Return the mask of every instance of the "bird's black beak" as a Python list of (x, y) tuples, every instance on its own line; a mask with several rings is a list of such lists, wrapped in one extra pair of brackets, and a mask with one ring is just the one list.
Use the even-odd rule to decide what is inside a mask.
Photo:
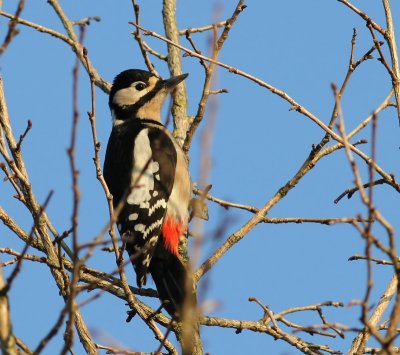
[(186, 78), (189, 74), (187, 73), (184, 74), (172, 77), (166, 80), (163, 80), (163, 86), (169, 90), (170, 92), (174, 88)]

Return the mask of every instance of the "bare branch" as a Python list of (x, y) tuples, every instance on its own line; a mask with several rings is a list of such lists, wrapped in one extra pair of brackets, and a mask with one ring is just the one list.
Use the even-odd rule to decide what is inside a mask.
[(342, 3), (349, 8), (358, 15), (362, 18), (367, 22), (370, 22), (374, 29), (381, 33), (383, 36), (385, 32), (385, 30), (370, 18), (367, 14), (360, 10), (356, 7), (350, 2), (346, 0), (337, 0)]
[[(35, 231), (36, 229), (36, 225), (34, 224), (29, 235), (28, 240), (24, 247), (22, 252), (21, 253), (21, 257), (19, 257), (16, 265), (14, 269), (11, 273), (9, 277), (7, 278), (7, 282), (5, 286), (1, 289), (0, 290), (0, 295), (3, 294), (7, 294), (11, 287), (14, 281), (19, 273), (21, 269), (23, 258), (22, 256), (25, 255), (29, 248), (31, 243), (31, 240), (33, 240)], [(43, 214), (53, 194), (52, 190), (48, 195), (44, 203), (41, 207), (41, 213)], [(40, 218), (40, 215), (37, 217)]]
[[(176, 0), (163, 0), (163, 6), (162, 10), (165, 33), (167, 38), (171, 41), (168, 45), (168, 55), (167, 60), (170, 73), (173, 76), (181, 75), (183, 73), (182, 68), (181, 57), (179, 49), (171, 43), (179, 43), (179, 34), (177, 26), (176, 13)], [(185, 139), (189, 124), (187, 113), (188, 100), (187, 97), (185, 83), (183, 82), (174, 89), (173, 97), (172, 112), (174, 123), (174, 135), (180, 145), (182, 146)], [(142, 29), (138, 25), (137, 30)]]
[(75, 25), (84, 26), (88, 26), (90, 25), (92, 21), (99, 22), (101, 21), (101, 18), (98, 16), (89, 16), (80, 20), (72, 21), (72, 24)]
[(20, 138), (17, 144), (16, 149), (19, 151), (21, 148), (22, 143), (25, 138), (32, 127), (32, 121), (30, 120), (28, 120), (27, 127), (23, 134), (19, 136), (21, 137)]
[[(348, 199), (350, 199), (353, 195), (355, 192), (359, 191), (359, 188), (357, 187), (353, 187), (355, 188), (348, 189), (346, 190), (337, 197), (334, 201), (335, 205), (336, 204), (344, 197), (347, 196)], [(375, 181), (374, 181), (371, 183), (367, 183), (362, 185), (363, 188), (370, 188), (370, 187), (382, 184), (386, 184), (386, 180), (384, 179), (379, 179)], [(393, 178), (394, 180), (394, 175)]]
[[(0, 315), (1, 313), (0, 322), (0, 348), (3, 354), (13, 355), (17, 354), (16, 344), (12, 329), (11, 318), (10, 313), (9, 302), (8, 298), (7, 293), (0, 292)], [(2, 267), (0, 267), (0, 290), (5, 289), (6, 285), (3, 276)]]
[[(45, 27), (26, 20), (19, 18), (17, 19), (18, 23), (31, 27), (41, 32), (49, 34), (64, 41), (66, 43), (72, 48), (79, 57), (82, 63), (84, 63), (82, 48), (73, 29), (74, 23), (68, 20), (63, 11), (56, 0), (52, 0), (48, 2), (54, 7), (64, 26), (67, 30), (69, 36), (67, 36), (51, 29)], [(90, 61), (85, 66), (85, 68), (88, 72), (91, 71), (95, 79), (96, 86), (97, 86), (106, 93), (110, 92), (111, 84), (104, 80), (98, 73)], [(15, 16), (2, 11), (0, 13), (3, 16), (14, 19)]]
[[(380, 298), (379, 302), (369, 319), (369, 326), (377, 326), (384, 313), (389, 305), (392, 298), (395, 293), (396, 293), (398, 281), (395, 275), (391, 280), (386, 289)], [(354, 354), (363, 354), (363, 350), (369, 339), (371, 335), (366, 328), (355, 337), (349, 350), (347, 355)]]
[[(137, 30), (133, 32), (134, 37), (135, 37), (136, 42), (137, 41), (142, 54), (143, 58), (148, 69), (154, 75), (158, 77), (160, 76), (155, 69), (154, 65), (151, 62), (147, 54), (148, 50), (147, 50), (139, 30)], [(138, 4), (137, 5), (137, 0), (132, 0), (132, 3), (134, 8), (135, 16), (135, 20), (138, 25), (140, 22), (140, 8)]]
[(362, 260), (369, 260), (374, 262), (379, 265), (392, 265), (393, 267), (393, 263), (391, 261), (374, 258), (365, 256), (358, 255), (354, 255), (348, 258), (349, 261)]
[(396, 43), (396, 39), (391, 8), (389, 0), (382, 0), (384, 8), (385, 14), (386, 19), (387, 29), (385, 33), (385, 38), (388, 44), (392, 62), (392, 83), (395, 94), (397, 107), (398, 118), (400, 124), (400, 65), (398, 55), (398, 51)]
[(213, 30), (214, 28), (218, 28), (223, 27), (226, 25), (227, 21), (220, 21), (220, 22), (213, 24), (201, 27), (192, 28), (188, 28), (180, 30), (179, 31), (179, 35), (181, 35), (181, 36), (193, 33), (198, 33)]
[(2, 55), (16, 35), (18, 35), (19, 31), (16, 27), (18, 23), (18, 18), (19, 18), (24, 7), (24, 0), (19, 0), (18, 6), (14, 16), (11, 20), (8, 25), (9, 26), (8, 31), (5, 38), (3, 43), (0, 48), (0, 56)]
[[(197, 128), (202, 120), (204, 115), (206, 106), (211, 90), (211, 82), (214, 72), (215, 66), (215, 62), (217, 59), (223, 45), (226, 40), (231, 29), (240, 14), (246, 7), (243, 0), (239, 0), (239, 1), (231, 17), (225, 23), (224, 29), (219, 38), (214, 40), (214, 45), (211, 52), (212, 53), (211, 58), (212, 60), (208, 66), (205, 63), (205, 59), (201, 55), (200, 51), (196, 49), (193, 42), (190, 38), (190, 33), (187, 32), (186, 36), (199, 56), (201, 62), (205, 70), (205, 75), (206, 75), (203, 88), (202, 96), (200, 100), (198, 110), (191, 124), (186, 136), (183, 146), (184, 151), (188, 153), (195, 131), (196, 133)], [(216, 26), (214, 29), (214, 38), (216, 38)]]

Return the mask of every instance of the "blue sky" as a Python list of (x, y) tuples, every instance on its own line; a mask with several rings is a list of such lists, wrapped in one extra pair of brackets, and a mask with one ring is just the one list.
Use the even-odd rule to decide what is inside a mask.
[[(350, 225), (327, 226), (304, 224), (275, 225), (263, 223), (254, 229), (219, 261), (201, 284), (200, 299), (215, 301), (218, 305), (211, 315), (235, 319), (256, 320), (262, 318), (262, 311), (256, 304), (248, 302), (249, 295), (257, 297), (274, 311), (331, 300), (345, 302), (346, 308), (326, 310), (329, 321), (359, 327), (360, 308), (348, 304), (365, 296), (366, 263), (346, 261), (351, 255), (364, 253), (364, 241)], [(286, 92), (324, 122), (328, 123), (334, 104), (331, 83), (341, 84), (347, 69), (353, 28), (358, 28), (356, 60), (372, 46), (371, 37), (363, 21), (337, 1), (288, 0), (274, 1), (250, 1), (232, 29), (219, 57), (221, 61), (256, 76)], [(212, 195), (234, 202), (261, 207), (293, 176), (310, 152), (311, 145), (319, 142), (325, 133), (307, 118), (289, 109), (290, 105), (265, 89), (224, 69), (217, 69), (216, 88), (227, 88), (230, 93), (218, 95), (216, 124), (213, 135), (210, 179)], [(50, 190), (55, 190), (47, 211), (59, 232), (69, 229), (72, 210), (71, 177), (66, 150), (69, 144), (72, 120), (72, 70), (75, 60), (74, 54), (66, 44), (45, 34), (19, 25), (20, 32), (1, 59), (0, 68), (15, 136), (24, 131), (28, 118), (34, 125), (23, 145), (23, 152), (34, 190), (39, 200), (43, 202)], [(60, 3), (71, 20), (89, 16), (101, 16), (101, 23), (94, 22), (87, 28), (85, 42), (90, 58), (102, 77), (109, 81), (122, 70), (129, 68), (146, 68), (131, 33), (134, 16), (131, 1), (85, 1)], [(324, 158), (270, 213), (269, 217), (352, 217), (366, 212), (357, 195), (336, 205), (332, 202), (342, 191), (353, 186), (353, 177), (343, 150)], [(24, 262), (22, 271), (10, 292), (14, 332), (34, 348), (56, 319), (62, 302), (45, 266)], [(81, 242), (88, 241), (98, 234), (107, 221), (107, 207), (103, 192), (95, 176), (90, 128), (86, 113), (90, 108), (90, 89), (88, 79), (82, 68), (79, 84), (79, 120), (77, 159), (82, 200), (80, 208), (79, 237)], [(105, 295), (82, 310), (96, 341), (103, 344), (116, 342), (136, 351), (154, 351), (153, 335), (137, 319), (125, 324), (125, 303)], [(390, 79), (381, 63), (374, 59), (362, 64), (354, 74), (343, 98), (343, 109), (347, 130), (351, 130), (380, 104), (390, 90)], [(296, 354), (295, 349), (266, 335), (245, 331), (237, 336), (233, 330), (203, 327), (204, 350), (212, 354)], [(252, 216), (249, 212), (231, 209), (227, 210), (209, 202), (210, 220), (205, 223), (202, 261)], [(180, 28), (201, 26), (230, 17), (236, 1), (188, 0), (178, 2), (178, 23)], [(398, 157), (399, 153), (398, 122), (395, 109), (390, 108), (379, 116), (377, 155), (378, 165), (399, 177)], [(64, 33), (61, 24), (46, 1), (27, 1), (21, 17)], [(196, 58), (184, 57), (183, 70), (188, 73), (189, 115), (196, 112), (204, 74)], [(107, 95), (97, 88), (97, 126), (103, 160), (111, 123)], [(378, 186), (375, 193), (376, 205), (394, 226), (398, 227), (398, 203), (394, 191), (386, 186)], [(29, 215), (14, 198), (8, 182), (0, 185), (1, 205), (28, 231), (31, 226)], [(142, 26), (162, 33), (161, 1), (140, 2)], [(192, 179), (198, 181), (201, 153), (200, 137), (209, 122), (209, 110), (197, 133), (190, 152)], [(391, 267), (377, 266), (372, 300), (377, 301), (391, 276)], [(381, 25), (385, 25), (381, 1), (353, 1)], [(88, 264), (104, 271), (114, 270), (114, 257), (99, 250)], [(346, 332), (346, 339), (304, 338), (345, 352), (354, 335)], [(23, 246), (1, 225), (1, 245), (21, 250)], [(320, 323), (315, 314), (305, 313), (292, 318), (296, 322), (307, 325)], [(197, 34), (192, 36), (205, 55), (208, 50), (208, 34)], [(50, 344), (44, 354), (58, 353), (61, 348), (59, 335)], [(156, 49), (165, 53), (165, 44), (147, 36), (146, 41)], [(162, 76), (168, 76), (167, 64), (153, 60)], [(393, 8), (398, 34), (400, 5), (393, 1)], [(5, 0), (3, 11), (15, 12), (15, 2)], [(354, 138), (370, 138), (371, 131), (368, 127)], [(358, 159), (364, 179), (367, 175), (367, 166)], [(127, 270), (131, 285), (135, 282), (134, 270)], [(223, 234), (215, 239), (215, 230), (222, 226)], [(0, 24), (4, 30), (8, 21), (1, 17)], [(370, 155), (370, 144), (360, 148)], [(384, 233), (378, 229), (382, 240), (386, 242)], [(76, 353), (83, 353), (78, 343)], [(182, 37), (182, 45), (190, 46)]]

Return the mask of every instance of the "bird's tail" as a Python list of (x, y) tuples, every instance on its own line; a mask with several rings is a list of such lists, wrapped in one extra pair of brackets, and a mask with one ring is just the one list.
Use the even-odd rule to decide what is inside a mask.
[(156, 286), (159, 296), (159, 297), (165, 308), (170, 315), (181, 319), (184, 311), (184, 307), (196, 307), (196, 297), (193, 288), (193, 282), (191, 282), (189, 272), (185, 266), (177, 256), (169, 252), (165, 247), (162, 241), (157, 244), (156, 250), (152, 258), (149, 269)]

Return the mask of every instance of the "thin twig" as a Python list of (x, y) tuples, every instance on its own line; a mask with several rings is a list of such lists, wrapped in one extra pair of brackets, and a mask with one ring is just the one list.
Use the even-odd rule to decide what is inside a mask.
[[(134, 37), (138, 44), (142, 54), (142, 56), (149, 71), (154, 75), (158, 77), (159, 77), (159, 75), (156, 70), (154, 66), (151, 62), (149, 57), (147, 54), (147, 50), (142, 39), (142, 38), (141, 34), (139, 30), (137, 30), (133, 32)], [(135, 22), (139, 24), (140, 22), (140, 8), (138, 4), (137, 5), (137, 0), (132, 0), (132, 2), (135, 14)]]
[[(155, 355), (155, 354), (154, 352), (148, 353), (143, 352), (129, 351), (125, 349), (121, 349), (113, 347), (97, 344), (96, 343), (96, 347), (99, 349), (106, 350), (106, 354), (113, 354), (132, 355)], [(158, 354), (162, 355), (163, 354), (160, 352), (156, 353), (156, 354)]]
[[(34, 238), (34, 234), (36, 229), (36, 224), (35, 222), (31, 229), (31, 231), (28, 238), (29, 238), (22, 251), (19, 257), (15, 267), (8, 278), (7, 277), (7, 282), (5, 286), (0, 289), (0, 294), (7, 294), (10, 289), (12, 285), (20, 271), (22, 266), (23, 257), (27, 252), (29, 248), (31, 243), (30, 243), (33, 238)], [(41, 213), (43, 214), (48, 205), (53, 194), (53, 191), (50, 191), (43, 204), (41, 207)], [(40, 215), (37, 217), (40, 218)]]
[(389, 265), (393, 266), (393, 264), (391, 261), (380, 259), (364, 256), (358, 255), (354, 255), (350, 257), (349, 256), (348, 261), (363, 260), (369, 260), (374, 262), (379, 265)]
[(11, 42), (14, 38), (16, 36), (19, 34), (19, 30), (16, 27), (18, 23), (18, 20), (21, 14), (24, 7), (24, 0), (19, 0), (19, 2), (15, 14), (11, 20), (8, 25), (9, 26), (8, 31), (5, 38), (3, 43), (0, 48), (0, 56), (3, 54)]
[[(0, 292), (0, 344), (0, 348), (3, 354), (12, 355), (16, 355), (17, 351), (15, 338), (13, 333), (9, 303), (8, 294)], [(6, 286), (3, 275), (2, 267), (0, 265), (0, 290), (4, 289)]]
[(255, 297), (249, 297), (248, 301), (249, 300), (251, 302), (255, 302), (264, 310), (265, 314), (270, 320), (275, 328), (277, 329), (279, 328), (277, 324), (274, 316), (271, 310), (265, 305)]
[(45, 336), (39, 343), (34, 351), (34, 354), (40, 354), (42, 350), (46, 347), (50, 340), (55, 336), (56, 336), (60, 329), (67, 314), (68, 310), (67, 305), (68, 307), (68, 303), (66, 303), (63, 308), (60, 312), (56, 321)]
[(20, 138), (17, 144), (16, 149), (19, 150), (21, 149), (21, 146), (23, 141), (32, 127), (32, 121), (30, 120), (28, 120), (27, 127), (22, 135), (20, 135)]
[(74, 25), (82, 26), (86, 26), (90, 25), (92, 21), (99, 22), (101, 21), (101, 18), (98, 16), (89, 16), (80, 20), (72, 21), (70, 22)]
[[(244, 0), (240, 0), (234, 10), (232, 15), (225, 23), (224, 29), (216, 41), (213, 47), (210, 64), (207, 66), (203, 57), (200, 52), (196, 47), (190, 37), (190, 33), (189, 32), (185, 35), (192, 45), (200, 60), (205, 70), (206, 77), (204, 82), (202, 96), (199, 103), (197, 112), (191, 124), (186, 136), (183, 146), (184, 151), (188, 152), (194, 135), (204, 115), (207, 102), (211, 91), (210, 88), (216, 62), (222, 47), (226, 40), (233, 25), (236, 21), (239, 15), (246, 7)], [(214, 38), (216, 35), (216, 26), (214, 29)]]
[(396, 42), (396, 38), (391, 8), (389, 0), (382, 0), (383, 5), (385, 13), (387, 28), (385, 34), (385, 38), (388, 44), (392, 62), (392, 84), (395, 94), (397, 110), (399, 122), (400, 122), (400, 65), (398, 55), (398, 50)]
[(347, 0), (337, 0), (342, 3), (349, 8), (354, 12), (357, 14), (367, 22), (370, 22), (374, 29), (381, 33), (383, 36), (385, 32), (385, 30), (374, 21), (364, 12), (360, 10)]
[(395, 74), (390, 66), (387, 62), (381, 48), (382, 42), (379, 42), (376, 37), (373, 26), (372, 25), (370, 22), (367, 22), (367, 26), (370, 31), (371, 35), (373, 39), (374, 44), (378, 51), (380, 56), (379, 60), (384, 66), (393, 80)]
[(0, 253), (11, 255), (17, 257), (13, 259), (2, 263), (0, 263), (0, 268), (5, 267), (11, 265), (15, 263), (20, 259), (28, 260), (37, 262), (41, 263), (45, 263), (51, 266), (48, 261), (45, 257), (40, 257), (35, 255), (31, 255), (26, 253), (24, 254), (20, 252), (14, 250), (10, 248), (0, 248)]
[(183, 30), (179, 30), (179, 35), (181, 35), (181, 36), (193, 33), (198, 33), (207, 31), (212, 30), (215, 28), (225, 27), (227, 21), (225, 20), (226, 21), (222, 21), (209, 25), (200, 27), (181, 29)]
[[(76, 298), (76, 287), (79, 280), (79, 275), (82, 264), (79, 259), (78, 238), (78, 225), (79, 217), (80, 195), (79, 182), (78, 178), (79, 174), (76, 163), (75, 152), (77, 137), (77, 131), (79, 119), (78, 102), (78, 87), (80, 60), (78, 56), (76, 56), (75, 64), (73, 70), (73, 81), (72, 90), (73, 104), (72, 102), (73, 109), (72, 126), (70, 140), (70, 145), (67, 150), (69, 161), (72, 180), (72, 189), (73, 203), (71, 219), (72, 241), (72, 248), (73, 256), (72, 260), (74, 267), (72, 275), (72, 279), (70, 283), (68, 299), (66, 303), (65, 313), (68, 315), (68, 320), (66, 323), (66, 328), (64, 334), (65, 342), (61, 354), (64, 355), (73, 347), (74, 335), (73, 327), (75, 322)], [(83, 43), (85, 33), (85, 29), (84, 25), (80, 25), (79, 43)], [(61, 311), (61, 313), (58, 321), (61, 323), (64, 317)]]
[[(335, 205), (336, 204), (344, 197), (347, 196), (348, 199), (352, 198), (353, 194), (358, 191), (359, 191), (359, 187), (356, 186), (356, 187), (349, 189), (346, 190), (339, 195), (334, 201)], [(373, 186), (384, 184), (387, 184), (387, 181), (384, 179), (379, 179), (372, 182), (369, 182), (362, 185), (363, 188), (370, 188)]]

